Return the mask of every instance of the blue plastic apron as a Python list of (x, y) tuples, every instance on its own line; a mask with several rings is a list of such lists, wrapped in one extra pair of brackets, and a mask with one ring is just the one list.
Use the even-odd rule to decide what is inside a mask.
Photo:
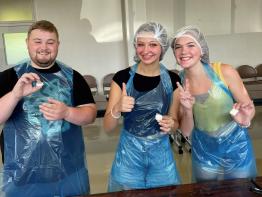
[(132, 111), (124, 114), (124, 126), (122, 130), (119, 143), (111, 172), (108, 189), (110, 192), (122, 190), (144, 188), (149, 188), (176, 184), (180, 184), (180, 177), (179, 177), (169, 140), (169, 136), (160, 131), (159, 125), (155, 119), (155, 114), (158, 113), (165, 115), (168, 111), (171, 101), (173, 91), (170, 77), (167, 70), (162, 64), (160, 68), (160, 82), (157, 87), (150, 91), (142, 92), (135, 90), (133, 83), (133, 78), (137, 68), (137, 64), (130, 69), (130, 78), (127, 84), (127, 94), (135, 98), (135, 105)]
[(39, 110), (39, 105), (44, 102), (50, 97), (63, 102), (68, 106), (72, 106), (73, 70), (59, 62), (57, 62), (61, 70), (55, 73), (40, 73), (31, 66), (29, 61), (15, 66), (15, 70), (19, 79), (25, 73), (33, 72), (38, 74), (41, 80), (44, 84), (41, 90), (23, 98), (17, 105), (12, 115), (6, 123), (3, 129), (4, 133), (5, 156), (3, 189), (7, 196), (21, 196), (21, 194), (28, 197), (33, 196), (64, 196), (85, 194), (89, 194), (89, 187), (88, 174), (85, 162), (85, 149), (81, 127), (63, 120), (53, 121), (49, 121), (45, 119)]
[[(204, 128), (205, 126), (195, 122), (195, 128), (193, 129), (192, 138), (192, 158), (193, 180), (197, 182), (211, 180), (220, 180), (238, 178), (248, 178), (255, 177), (257, 173), (254, 153), (250, 138), (247, 129), (242, 127), (231, 118), (226, 124), (222, 125), (215, 131), (206, 131), (200, 128)], [(224, 91), (228, 100), (233, 104), (234, 98), (229, 90), (219, 78), (212, 68), (207, 64), (203, 64), (205, 71), (210, 79), (217, 88), (213, 88), (209, 93), (209, 99), (221, 99)], [(212, 109), (215, 110), (213, 106), (207, 104), (209, 103), (205, 101), (202, 105), (208, 110)], [(228, 115), (231, 108), (230, 106), (223, 106), (229, 109), (226, 115)], [(195, 121), (197, 116), (201, 116), (201, 114), (195, 114), (194, 112)], [(182, 72), (182, 79), (184, 75), (184, 72)], [(225, 114), (221, 114), (221, 116), (225, 116)], [(221, 94), (221, 89), (223, 90)], [(212, 119), (212, 114), (210, 116)]]

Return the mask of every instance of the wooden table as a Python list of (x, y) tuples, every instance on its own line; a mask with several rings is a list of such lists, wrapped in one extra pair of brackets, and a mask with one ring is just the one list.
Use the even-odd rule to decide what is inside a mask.
[[(151, 189), (141, 190), (133, 190), (110, 193), (107, 193), (88, 195), (90, 197), (173, 197), (173, 196), (177, 197), (194, 196), (198, 197), (201, 196), (224, 197), (239, 197), (262, 196), (262, 194), (260, 194), (250, 191), (251, 186), (253, 185), (250, 180), (246, 179), (237, 179), (233, 180), (221, 181), (216, 181), (201, 183), (187, 184), (175, 186), (170, 186)], [(257, 184), (262, 185), (262, 177), (257, 177), (255, 180)]]

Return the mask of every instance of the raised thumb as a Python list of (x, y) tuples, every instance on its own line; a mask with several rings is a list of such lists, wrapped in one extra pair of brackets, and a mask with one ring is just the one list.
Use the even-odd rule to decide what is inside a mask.
[(122, 83), (122, 95), (123, 95), (127, 96), (126, 85), (125, 83)]

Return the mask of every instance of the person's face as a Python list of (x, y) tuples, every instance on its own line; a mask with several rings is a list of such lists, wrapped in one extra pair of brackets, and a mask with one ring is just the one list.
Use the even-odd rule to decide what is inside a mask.
[(38, 29), (34, 29), (31, 33), (29, 37), (26, 41), (27, 41), (27, 46), (30, 58), (31, 58), (32, 62), (32, 66), (38, 68), (48, 68), (52, 66), (57, 56), (59, 43), (58, 39), (55, 33), (54, 32), (50, 32)]
[(188, 37), (183, 37), (183, 36), (177, 39), (173, 50), (177, 63), (184, 68), (189, 68), (199, 63), (201, 59), (201, 51), (199, 47), (192, 38)]
[(149, 37), (139, 37), (137, 38), (136, 47), (136, 52), (141, 61), (145, 64), (152, 64), (158, 61), (159, 61), (161, 53), (161, 46), (157, 39)]

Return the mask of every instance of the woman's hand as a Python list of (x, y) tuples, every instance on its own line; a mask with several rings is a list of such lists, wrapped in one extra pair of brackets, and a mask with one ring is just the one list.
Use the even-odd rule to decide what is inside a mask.
[(169, 132), (173, 129), (171, 128), (174, 128), (174, 121), (172, 117), (167, 115), (166, 116), (162, 116), (162, 119), (158, 121), (158, 122), (160, 126), (161, 131), (165, 133), (171, 133)]
[(185, 83), (183, 88), (179, 82), (177, 82), (178, 89), (179, 88), (180, 102), (181, 106), (185, 109), (183, 110), (192, 110), (193, 106), (195, 102), (195, 99), (191, 94), (189, 90), (189, 83), (187, 79), (186, 78)]
[(112, 112), (115, 116), (117, 116), (121, 114), (121, 112), (131, 112), (134, 107), (135, 103), (135, 99), (132, 97), (127, 95), (126, 86), (126, 85), (124, 82), (122, 85), (122, 90), (121, 97), (117, 104), (113, 107)]
[(254, 111), (255, 110), (254, 105), (252, 101), (245, 103), (235, 103), (232, 108), (238, 111), (235, 115), (232, 115), (233, 119), (239, 124), (243, 126), (249, 126), (251, 121), (252, 115)]

